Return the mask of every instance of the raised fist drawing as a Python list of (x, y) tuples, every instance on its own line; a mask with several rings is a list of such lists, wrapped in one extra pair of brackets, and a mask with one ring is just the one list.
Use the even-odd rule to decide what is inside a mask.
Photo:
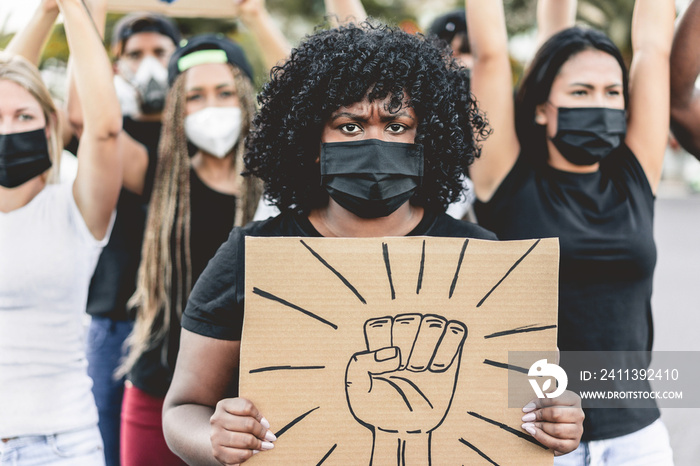
[(355, 419), (373, 432), (372, 465), (430, 465), (430, 435), (444, 420), (450, 407), (457, 381), (462, 349), (467, 335), (467, 327), (459, 321), (448, 321), (439, 315), (401, 314), (393, 318), (389, 316), (367, 320), (364, 329), (367, 351), (355, 353), (348, 363), (345, 380), (347, 402)]

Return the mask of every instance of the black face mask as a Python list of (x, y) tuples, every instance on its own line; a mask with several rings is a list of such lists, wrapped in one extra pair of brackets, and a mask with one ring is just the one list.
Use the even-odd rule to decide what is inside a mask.
[(423, 174), (423, 154), (421, 146), (407, 143), (386, 142), (375, 139), (322, 144), (320, 160), (321, 182), (331, 197), (345, 209), (362, 218), (376, 218), (388, 216), (409, 200), (420, 184)]
[(14, 188), (39, 175), (50, 168), (52, 164), (49, 155), (48, 146), (45, 129), (40, 129), (32, 131), (19, 133), (0, 134), (0, 185), (9, 188)]
[(558, 110), (558, 125), (557, 132), (552, 141), (563, 157), (573, 164), (582, 166), (595, 164), (603, 159), (622, 144), (626, 133), (626, 118), (624, 110), (607, 108), (560, 108)]

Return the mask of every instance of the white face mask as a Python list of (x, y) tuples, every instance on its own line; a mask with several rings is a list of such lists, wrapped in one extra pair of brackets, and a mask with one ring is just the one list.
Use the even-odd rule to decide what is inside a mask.
[(189, 141), (203, 151), (219, 158), (225, 157), (231, 150), (239, 138), (242, 125), (242, 110), (238, 107), (208, 107), (185, 117), (185, 133)]
[(139, 114), (139, 106), (137, 93), (134, 87), (120, 75), (118, 74), (114, 76), (114, 84), (116, 92), (120, 105), (121, 111), (124, 116), (135, 116)]
[(159, 113), (163, 108), (165, 99), (168, 89), (167, 75), (167, 70), (155, 57), (147, 56), (140, 63), (136, 73), (132, 73), (121, 61), (119, 67), (121, 76), (125, 82), (132, 87), (137, 99), (139, 112), (145, 114), (152, 114)]

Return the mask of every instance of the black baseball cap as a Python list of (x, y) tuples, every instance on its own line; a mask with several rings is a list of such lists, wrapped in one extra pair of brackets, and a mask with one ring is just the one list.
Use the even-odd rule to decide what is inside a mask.
[(427, 31), (428, 35), (434, 35), (445, 41), (450, 45), (457, 34), (463, 34), (464, 38), (459, 47), (461, 53), (470, 53), (470, 49), (468, 41), (466, 37), (467, 30), (466, 17), (466, 13), (464, 9), (458, 9), (442, 15), (438, 17), (432, 22)]
[(428, 34), (436, 35), (449, 43), (457, 33), (466, 32), (467, 28), (466, 23), (466, 14), (464, 9), (458, 9), (442, 15), (434, 19), (428, 29)]
[(155, 13), (138, 12), (128, 14), (123, 17), (115, 24), (112, 35), (112, 44), (116, 56), (122, 53), (125, 42), (134, 34), (146, 32), (155, 32), (170, 38), (177, 47), (181, 43), (182, 36), (178, 28), (173, 21), (166, 17)]
[(236, 43), (221, 34), (205, 34), (196, 36), (188, 40), (186, 44), (176, 50), (170, 60), (168, 67), (168, 79), (170, 87), (179, 74), (196, 65), (208, 63), (228, 63), (240, 69), (252, 82), (253, 74), (252, 68), (246, 57), (244, 50)]

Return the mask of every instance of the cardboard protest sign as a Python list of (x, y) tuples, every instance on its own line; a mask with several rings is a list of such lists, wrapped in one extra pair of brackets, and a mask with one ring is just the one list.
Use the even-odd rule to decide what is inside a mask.
[(116, 13), (127, 13), (137, 11), (142, 11), (159, 13), (171, 17), (191, 17), (214, 18), (233, 18), (234, 8), (234, 0), (177, 0), (171, 3), (159, 0), (108, 0), (107, 5), (109, 12)]
[(249, 462), (253, 465), (406, 465), (410, 466), (488, 464), (509, 465), (553, 465), (553, 454), (521, 429), (521, 408), (535, 395), (531, 391), (517, 408), (508, 408), (508, 377), (514, 370), (527, 379), (527, 369), (508, 367), (508, 351), (556, 351), (557, 300), (559, 252), (557, 239), (506, 242), (420, 237), (339, 239), (335, 238), (250, 238), (246, 238), (246, 303), (241, 352), (240, 395), (252, 400), (271, 423), (271, 429), (278, 437), (274, 449), (255, 455)]

